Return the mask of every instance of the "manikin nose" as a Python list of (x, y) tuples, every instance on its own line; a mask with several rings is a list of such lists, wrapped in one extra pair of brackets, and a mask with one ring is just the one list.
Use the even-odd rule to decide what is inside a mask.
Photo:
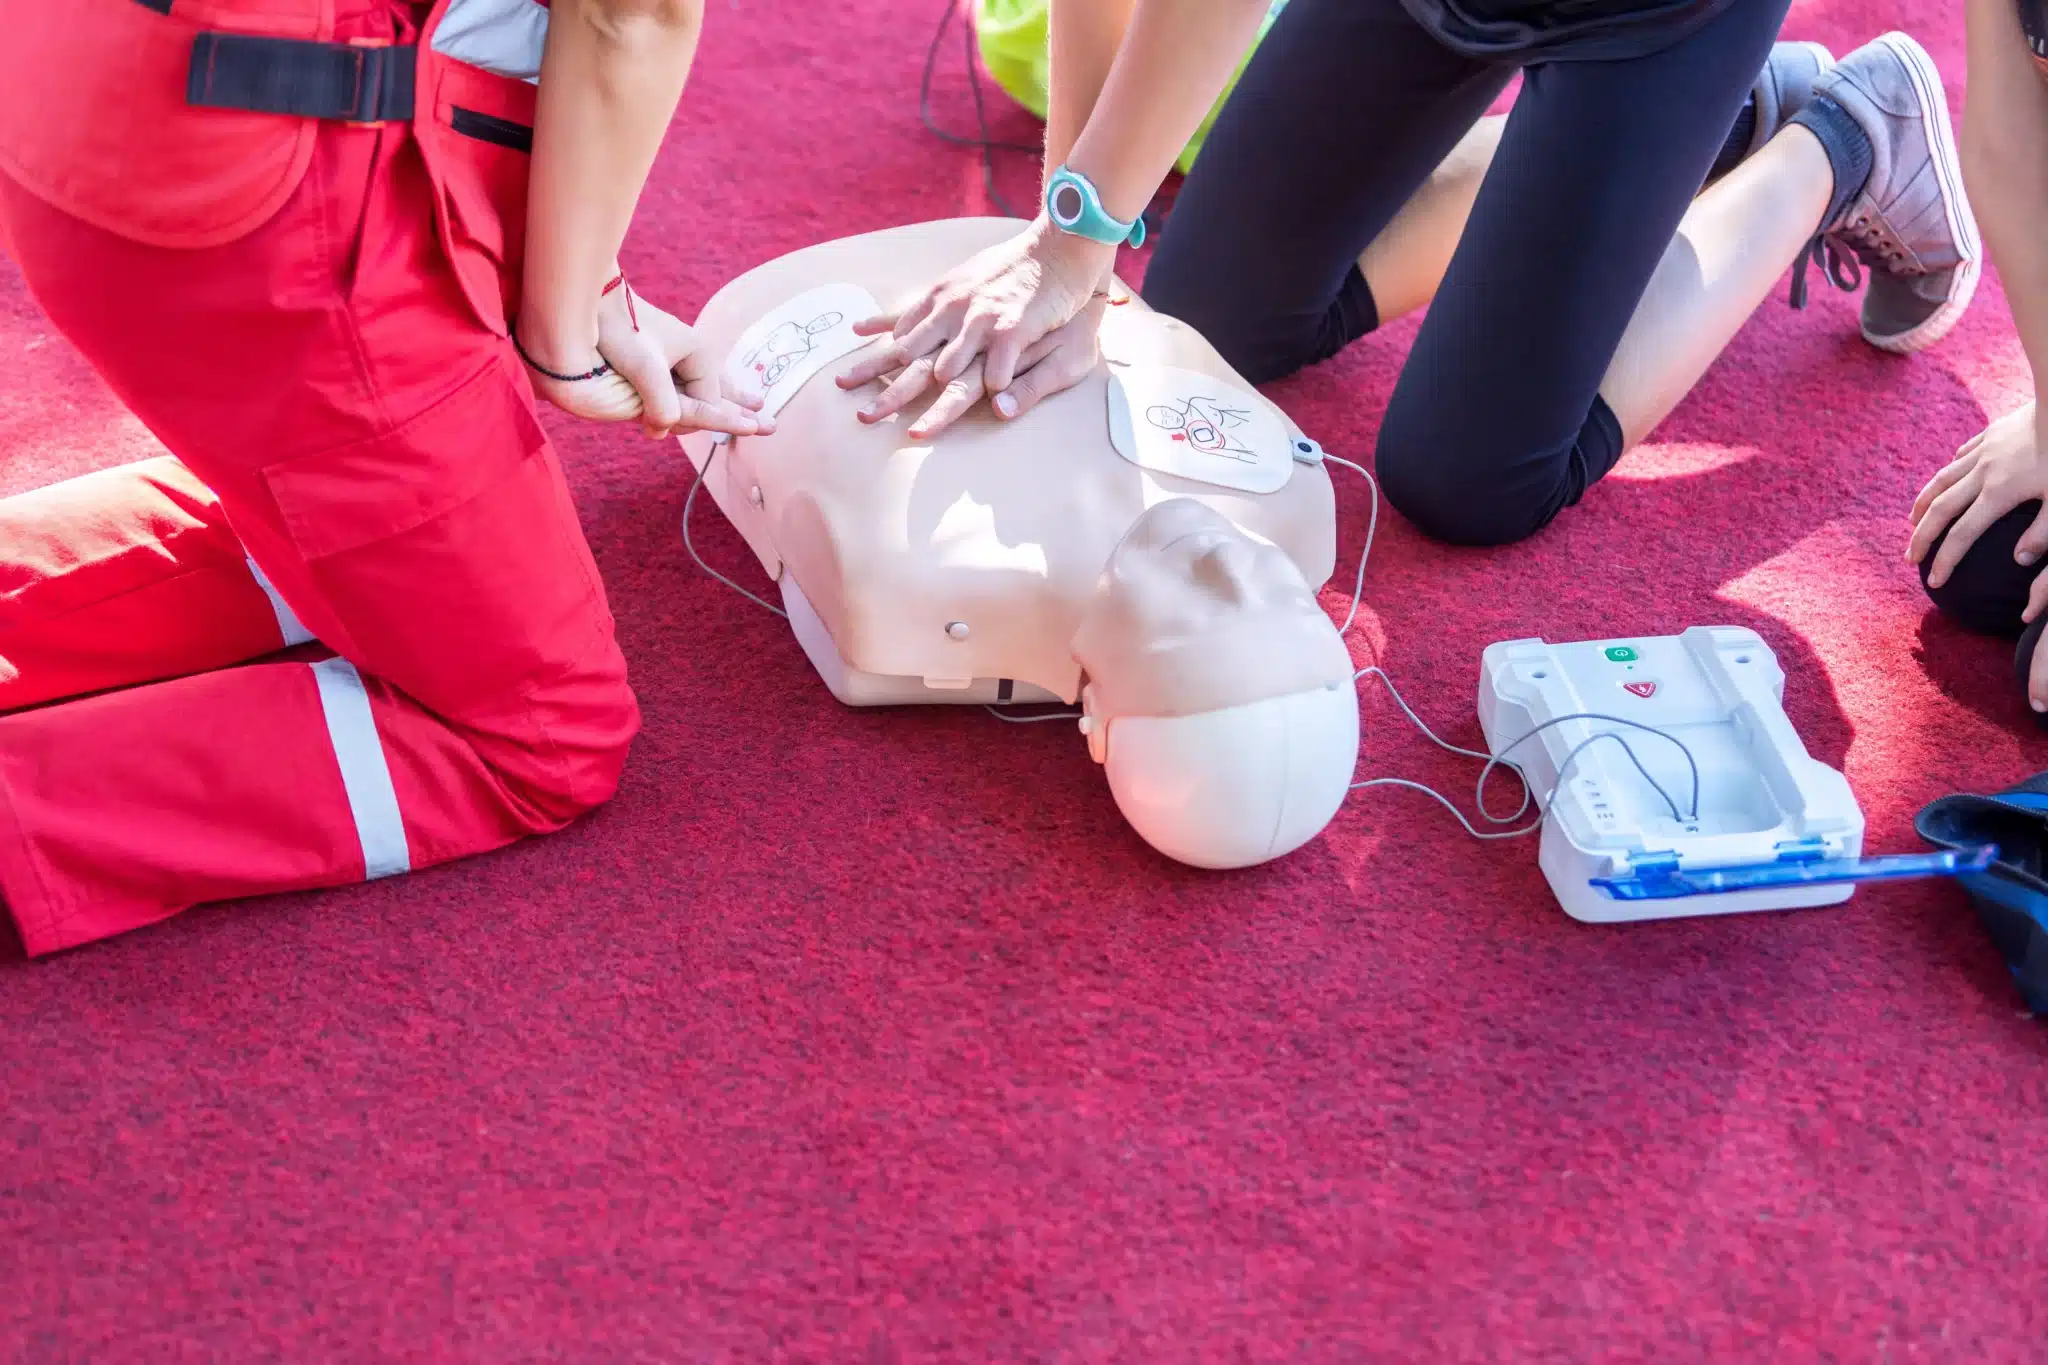
[(1218, 541), (1198, 555), (1192, 566), (1192, 576), (1196, 585), (1212, 596), (1233, 604), (1248, 603), (1254, 596), (1252, 577), (1253, 548), (1238, 539)]

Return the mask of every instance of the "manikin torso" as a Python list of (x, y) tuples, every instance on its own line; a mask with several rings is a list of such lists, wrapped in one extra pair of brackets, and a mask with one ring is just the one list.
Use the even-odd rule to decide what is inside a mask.
[[(866, 426), (855, 415), (881, 385), (846, 392), (833, 381), (852, 359), (837, 357), (783, 398), (774, 435), (719, 443), (700, 433), (682, 441), (710, 493), (781, 589), (809, 653), (843, 701), (1076, 700), (1082, 673), (1070, 647), (1107, 559), (1146, 509), (1172, 498), (1193, 498), (1287, 555), (1312, 589), (1327, 582), (1334, 564), (1334, 492), (1321, 464), (1293, 464), (1277, 491), (1254, 493), (1143, 468), (1120, 455), (1110, 433), (1110, 386), (1114, 367), (1166, 365), (1215, 377), (1231, 400), (1271, 412), (1294, 438), (1301, 433), (1235, 374), (1201, 337), (1117, 285), (1100, 334), (1104, 360), (1084, 382), (1006, 423), (982, 405), (932, 441), (912, 441), (905, 430), (930, 397), (893, 419)], [(803, 359), (816, 318), (782, 321), (737, 350), (744, 333), (796, 297), (829, 285), (856, 285), (885, 305), (896, 304), (969, 256), (1014, 234), (1023, 225), (1008, 219), (960, 219), (913, 225), (813, 246), (760, 266), (718, 291), (695, 324), (709, 354), (740, 360), (759, 378), (787, 372)], [(826, 638), (838, 660), (819, 657)]]

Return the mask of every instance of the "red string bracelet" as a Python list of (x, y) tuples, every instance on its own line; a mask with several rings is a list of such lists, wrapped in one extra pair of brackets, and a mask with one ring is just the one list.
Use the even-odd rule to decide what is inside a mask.
[(601, 296), (607, 296), (616, 289), (624, 287), (629, 321), (636, 332), (640, 330), (637, 320), (637, 314), (634, 304), (632, 291), (623, 270), (606, 284), (601, 292)]

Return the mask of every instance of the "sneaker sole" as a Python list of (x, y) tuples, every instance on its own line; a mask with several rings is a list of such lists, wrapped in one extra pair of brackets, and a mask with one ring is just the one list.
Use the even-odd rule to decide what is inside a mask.
[(1963, 257), (1952, 278), (1948, 298), (1928, 318), (1905, 333), (1882, 337), (1863, 332), (1865, 339), (1876, 348), (1897, 354), (1911, 354), (1933, 346), (1947, 335), (1971, 303), (1981, 272), (1982, 249), (1976, 224), (1963, 187), (1960, 158), (1939, 73), (1930, 55), (1910, 36), (1895, 31), (1876, 40), (1902, 61), (1919, 97), (1921, 120), (1943, 193), (1943, 203), (1949, 227)]

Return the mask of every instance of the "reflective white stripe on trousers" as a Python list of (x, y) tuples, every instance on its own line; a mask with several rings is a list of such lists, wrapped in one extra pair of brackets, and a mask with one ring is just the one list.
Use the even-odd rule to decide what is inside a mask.
[(254, 579), (269, 600), (278, 624), (284, 645), (288, 647), (312, 641), (315, 637), (303, 625), (252, 557), (246, 562)]
[(368, 695), (357, 669), (339, 657), (311, 665), (362, 851), (368, 881), (406, 872), (411, 868), (408, 844), (390, 770), (378, 736)]

